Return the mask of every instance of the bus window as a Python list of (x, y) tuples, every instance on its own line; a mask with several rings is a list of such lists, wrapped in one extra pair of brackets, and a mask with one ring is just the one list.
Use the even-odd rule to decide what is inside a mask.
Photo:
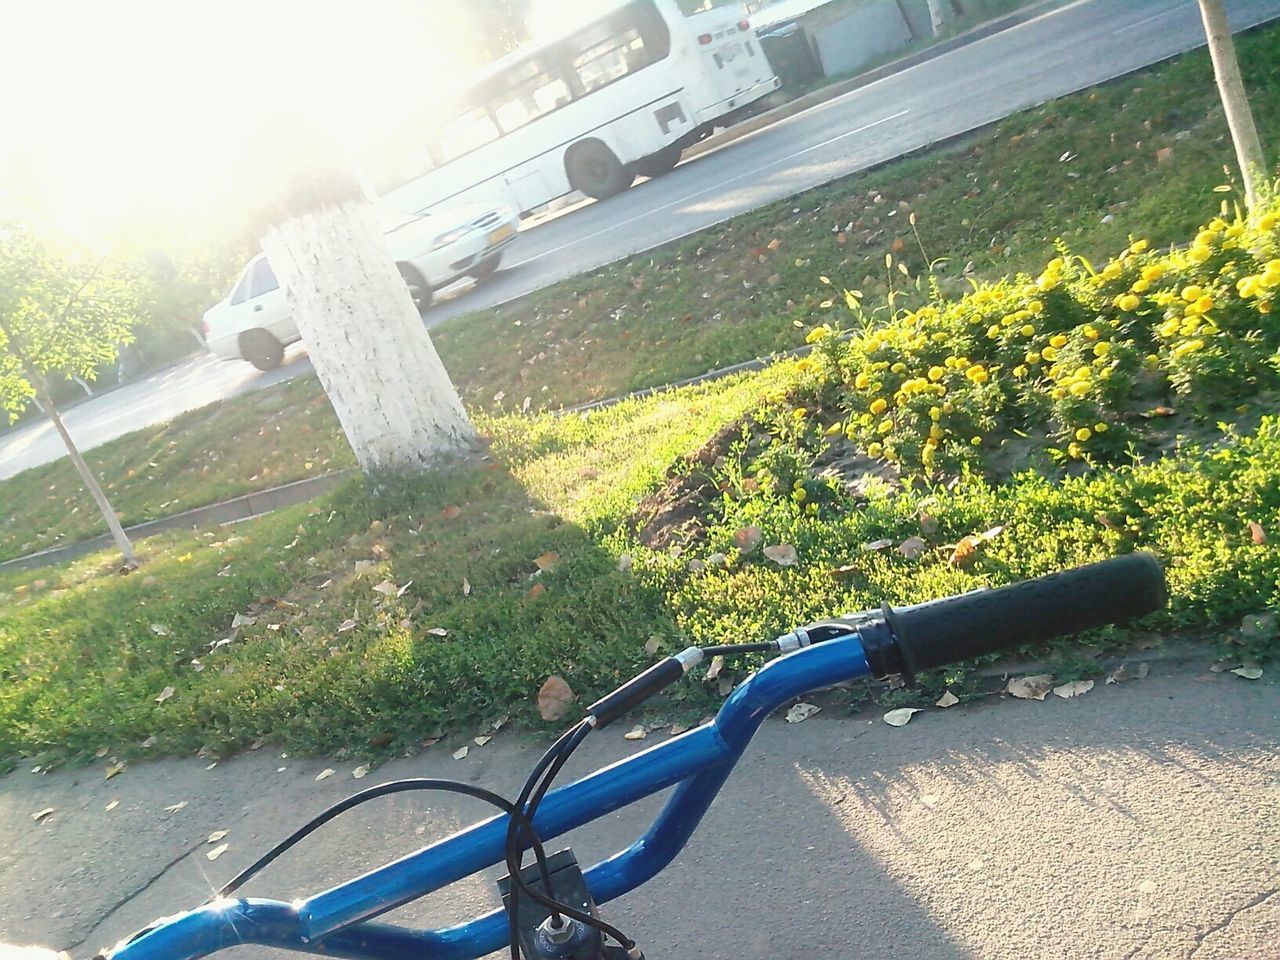
[(633, 3), (616, 15), (600, 21), (576, 33), (566, 41), (570, 65), (585, 93), (595, 90), (666, 57), (670, 50), (670, 37), (665, 24), (651, 2)]
[(497, 79), (494, 84), (501, 90), (490, 99), (491, 111), (504, 133), (508, 133), (568, 102), (570, 98), (570, 91), (564, 79), (537, 60), (527, 60), (514, 66)]
[(445, 124), (437, 145), (440, 157), (438, 162), (446, 163), (499, 138), (499, 131), (491, 116), (481, 108), (471, 108)]

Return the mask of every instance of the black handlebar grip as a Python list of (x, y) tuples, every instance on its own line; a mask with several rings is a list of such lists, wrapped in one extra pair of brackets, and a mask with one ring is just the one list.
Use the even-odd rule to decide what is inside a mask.
[(885, 607), (885, 619), (897, 642), (905, 675), (910, 678), (917, 672), (1012, 647), (1042, 641), (1140, 617), (1165, 607), (1168, 596), (1164, 572), (1150, 553), (1135, 553), (992, 590), (985, 590), (895, 611)]

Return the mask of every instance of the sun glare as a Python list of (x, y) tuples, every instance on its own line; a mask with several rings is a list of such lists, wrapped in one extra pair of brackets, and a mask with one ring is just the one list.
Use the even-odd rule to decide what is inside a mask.
[(56, 228), (88, 241), (148, 220), (189, 225), (192, 230), (236, 216), (239, 187), (234, 173), (254, 157), (255, 133), (278, 120), (302, 121), (319, 128), (352, 153), (456, 84), (465, 70), (454, 19), (423, 0), (377, 0), (371, 3), (231, 2), (208, 4), (155, 0), (103, 3), (50, 0), (36, 4), (7, 4), (0, 11), (0, 29), (9, 41), (0, 69), (5, 96), (0, 111), (5, 136), (0, 147), (0, 188), (24, 190)]

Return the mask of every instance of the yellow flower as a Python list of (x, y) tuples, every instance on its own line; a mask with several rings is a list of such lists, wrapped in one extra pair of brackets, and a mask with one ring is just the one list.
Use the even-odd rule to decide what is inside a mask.
[(801, 407), (793, 409), (793, 419), (800, 420), (805, 418), (808, 413), (807, 409)]
[(1121, 276), (1123, 269), (1120, 263), (1111, 260), (1101, 272), (1100, 276), (1102, 280), (1107, 281), (1113, 280)]
[(927, 374), (930, 381), (936, 382), (941, 379), (945, 374), (944, 368), (935, 365), (930, 367)]
[(1056, 348), (1052, 346), (1046, 346), (1041, 352), (1041, 356), (1046, 360), (1051, 362), (1055, 360), (1058, 354)]
[(1274, 229), (1280, 220), (1280, 216), (1273, 212), (1270, 212), (1259, 218), (1257, 225), (1261, 230), (1268, 231)]
[(929, 413), (932, 420), (935, 421), (939, 420), (941, 415), (941, 411), (940, 407), (936, 406), (931, 406)]
[(1208, 260), (1212, 255), (1212, 250), (1206, 246), (1193, 246), (1188, 250), (1186, 255), (1188, 260), (1195, 264), (1202, 264)]
[(900, 361), (892, 364), (891, 368), (891, 372), (896, 373), (900, 373), (906, 371), (906, 364)]
[(1025, 377), (1028, 372), (1028, 367), (1025, 365), (1019, 365), (1014, 367), (1012, 372), (1014, 377), (1020, 379)]
[(944, 432), (938, 423), (933, 423), (930, 428), (929, 435), (931, 439), (937, 440), (943, 438)]
[(1074, 435), (1077, 441), (1082, 442), (1082, 443), (1088, 441), (1092, 435), (1092, 431), (1087, 427), (1081, 427), (1076, 430)]
[(1050, 338), (1050, 345), (1055, 348), (1060, 348), (1066, 345), (1068, 338), (1062, 334), (1057, 334)]
[(1019, 331), (1022, 336), (1029, 337), (1035, 333), (1035, 329), (1033, 325), (1029, 324), (1026, 324), (1021, 327)]
[(804, 501), (807, 497), (807, 492), (803, 485), (794, 489), (792, 496), (797, 501)]
[(921, 456), (922, 464), (928, 469), (932, 468), (936, 458), (936, 448), (931, 445), (926, 445), (922, 451)]
[(1134, 292), (1139, 294), (1147, 292), (1150, 288), (1151, 284), (1144, 279), (1140, 279), (1135, 281), (1131, 288)]
[(1070, 456), (1075, 459), (1080, 459), (1083, 453), (1082, 447), (1077, 442), (1073, 442), (1069, 444), (1067, 449)]
[(988, 338), (995, 339), (1000, 334), (1000, 326), (995, 324), (989, 326), (986, 334)]
[(893, 421), (889, 418), (885, 418), (877, 425), (877, 432), (882, 435), (886, 435), (892, 431), (894, 426)]
[(1272, 302), (1269, 300), (1263, 300), (1258, 303), (1257, 310), (1264, 315), (1272, 313)]
[(1026, 309), (1034, 315), (1039, 315), (1043, 313), (1044, 309), (1044, 305), (1042, 301), (1038, 300), (1031, 300), (1028, 304)]
[(1197, 313), (1202, 315), (1213, 309), (1215, 305), (1215, 301), (1213, 297), (1206, 295), (1199, 298), (1191, 305)]
[(954, 412), (954, 406), (949, 400), (942, 405), (942, 412), (947, 415), (948, 415)]
[(1094, 433), (1105, 433), (1109, 429), (1108, 425), (1104, 422), (1099, 422), (1094, 425)]
[(1040, 352), (1036, 351), (1030, 351), (1025, 354), (1025, 359), (1028, 364), (1034, 365), (1040, 363), (1042, 356)]
[(816, 327), (809, 332), (806, 337), (806, 343), (815, 343), (831, 335), (832, 329), (827, 323)]
[(1176, 346), (1172, 352), (1174, 357), (1177, 358), (1201, 350), (1206, 345), (1202, 339), (1193, 339)]
[(857, 374), (854, 381), (855, 388), (859, 390), (864, 390), (870, 385), (870, 376), (865, 370)]
[(883, 398), (878, 398), (872, 402), (869, 408), (872, 414), (877, 415), (884, 413), (888, 406), (887, 401)]
[(966, 377), (976, 384), (986, 383), (989, 378), (989, 374), (987, 370), (980, 365), (972, 365), (966, 371)]
[(970, 442), (972, 446), (977, 446), (981, 445), (982, 439), (981, 435), (976, 435), (971, 438)]
[(882, 455), (883, 449), (882, 444), (878, 442), (873, 442), (867, 445), (867, 455), (874, 459), (878, 458)]
[(1131, 293), (1122, 295), (1116, 299), (1116, 304), (1122, 311), (1131, 312), (1135, 310), (1140, 306), (1142, 301), (1140, 297)]
[(1138, 254), (1145, 252), (1149, 247), (1149, 242), (1145, 239), (1140, 239), (1129, 246), (1130, 253)]
[(1142, 279), (1150, 284), (1158, 281), (1164, 276), (1165, 268), (1159, 264), (1152, 264), (1143, 268), (1141, 275)]
[(1098, 357), (1104, 357), (1111, 351), (1111, 343), (1104, 341), (1102, 341), (1094, 344), (1093, 353)]
[(898, 454), (895, 447), (891, 445), (885, 445), (883, 453), (884, 458), (892, 462), (898, 460)]
[(1196, 235), (1194, 243), (1199, 246), (1211, 246), (1217, 238), (1216, 232), (1209, 230), (1203, 230)]
[(1259, 294), (1260, 280), (1258, 276), (1251, 275), (1243, 277), (1237, 282), (1236, 287), (1238, 294), (1245, 299), (1250, 299), (1255, 297)]
[(1068, 391), (1073, 397), (1080, 398), (1084, 396), (1089, 392), (1090, 386), (1088, 382), (1084, 381), (1075, 381), (1068, 386)]
[(824, 435), (829, 436), (835, 436), (845, 431), (845, 425), (838, 422), (832, 424), (824, 430)]

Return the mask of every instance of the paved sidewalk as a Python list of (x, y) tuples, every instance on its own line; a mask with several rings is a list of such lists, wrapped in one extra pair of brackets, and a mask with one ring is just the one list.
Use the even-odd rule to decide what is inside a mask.
[[(1244, 960), (1280, 957), (1280, 760), (1280, 686), (1272, 676), (1252, 682), (1188, 665), (1155, 664), (1148, 679), (1101, 686), (1075, 700), (1000, 700), (919, 714), (903, 729), (880, 723), (879, 711), (845, 716), (832, 708), (799, 725), (769, 720), (687, 850), (659, 879), (606, 908), (606, 915), (638, 939), (652, 960), (891, 957), (942, 958), (1180, 958)], [(203, 760), (167, 760), (133, 766), (112, 781), (103, 780), (104, 765), (37, 776), (23, 770), (0, 780), (0, 941), (44, 943), (84, 957), (153, 918), (194, 904), (302, 820), (358, 786), (349, 776), (356, 761), (295, 760), (264, 747), (206, 770)], [(459, 829), (486, 811), (449, 796), (418, 795), (381, 800), (330, 825), (266, 872), (246, 892), (290, 900)], [(455, 762), (450, 741), (374, 770), (359, 786), (405, 775), (449, 776), (513, 793), (538, 751), (518, 737), (502, 735)], [(487, 909), (496, 902), (488, 878), (476, 878), (391, 916), (406, 922), (436, 925)], [(656, 798), (573, 835), (574, 848), (589, 863), (629, 842), (659, 807)], [(612, 728), (586, 744), (568, 772), (579, 773), (662, 740), (631, 744)], [(228, 851), (214, 863), (206, 858), (208, 834), (227, 829)], [(265, 956), (264, 949), (238, 948), (235, 956)], [(37, 824), (31, 815), (47, 807), (55, 811)], [(316, 783), (326, 765), (339, 773)]]

